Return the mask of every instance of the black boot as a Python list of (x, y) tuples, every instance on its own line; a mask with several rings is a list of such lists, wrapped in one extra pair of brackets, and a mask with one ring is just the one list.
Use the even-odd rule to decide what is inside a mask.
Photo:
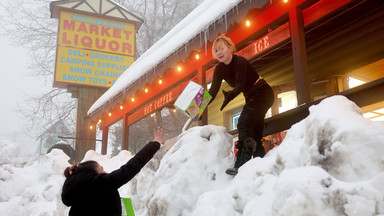
[(239, 141), (236, 147), (238, 148), (238, 151), (235, 159), (235, 163), (234, 168), (230, 168), (226, 170), (226, 173), (230, 175), (236, 175), (238, 171), (238, 168), (244, 164), (252, 158), (252, 156), (253, 148), (249, 148), (249, 146), (245, 145), (245, 141), (244, 143), (240, 141)]
[(247, 151), (251, 152), (252, 155), (255, 151), (256, 153), (257, 145), (257, 144), (255, 140), (251, 138), (247, 138), (244, 142), (244, 146), (246, 147)]
[(254, 152), (253, 155), (254, 158), (257, 157), (263, 158), (264, 157), (266, 153), (261, 141), (258, 141)]

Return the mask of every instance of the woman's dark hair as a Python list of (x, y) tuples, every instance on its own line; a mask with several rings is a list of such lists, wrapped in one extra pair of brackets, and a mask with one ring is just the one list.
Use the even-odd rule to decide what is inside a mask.
[(70, 167), (67, 167), (64, 172), (64, 176), (67, 178), (75, 172), (81, 172), (85, 171), (98, 173), (96, 171), (96, 170), (99, 164), (95, 161), (94, 161), (90, 160), (92, 161), (87, 161), (79, 164), (75, 164)]

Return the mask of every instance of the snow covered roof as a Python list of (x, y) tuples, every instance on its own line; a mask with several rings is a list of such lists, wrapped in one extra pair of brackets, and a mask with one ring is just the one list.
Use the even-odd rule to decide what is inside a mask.
[(205, 41), (199, 49), (207, 45), (207, 41), (209, 38), (209, 27), (218, 23), (224, 23), (226, 27), (225, 32), (231, 23), (227, 23), (227, 14), (233, 13), (237, 13), (240, 7), (248, 7), (249, 10), (255, 7), (263, 7), (269, 0), (205, 0), (180, 22), (133, 63), (119, 78), (112, 87), (101, 96), (90, 108), (87, 115), (91, 115), (102, 109), (104, 105), (111, 103), (122, 94), (133, 93), (133, 91), (142, 86), (133, 86), (136, 85), (140, 85), (138, 81), (139, 80), (155, 69), (154, 68), (165, 61), (168, 57), (187, 46), (190, 40), (200, 36), (200, 41)]

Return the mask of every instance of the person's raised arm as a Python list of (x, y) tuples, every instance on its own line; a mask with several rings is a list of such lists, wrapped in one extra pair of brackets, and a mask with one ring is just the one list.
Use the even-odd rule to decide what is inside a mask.
[(153, 140), (144, 146), (140, 151), (136, 153), (134, 157), (129, 160), (126, 164), (120, 167), (120, 169), (114, 171), (102, 177), (110, 183), (112, 187), (118, 188), (132, 179), (152, 158), (155, 154), (160, 148), (162, 143), (165, 139), (167, 135), (163, 133), (163, 128), (158, 127), (153, 130), (154, 132), (154, 136)]
[(159, 127), (156, 128), (158, 129), (154, 128), (153, 131), (154, 137), (153, 141), (160, 142), (158, 143), (162, 144), (166, 138), (168, 134), (163, 135), (163, 129)]

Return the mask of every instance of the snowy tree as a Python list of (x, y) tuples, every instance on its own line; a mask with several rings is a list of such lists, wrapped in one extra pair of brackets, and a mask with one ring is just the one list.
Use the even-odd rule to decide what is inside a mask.
[(138, 55), (140, 55), (148, 49), (158, 40), (163, 36), (173, 27), (179, 22), (194, 9), (197, 5), (204, 0), (194, 0), (190, 1), (186, 0), (143, 0), (139, 1), (135, 0), (116, 0), (116, 2), (122, 5), (130, 11), (145, 21), (139, 30), (137, 38), (138, 50)]
[[(7, 13), (0, 15), (0, 26), (2, 33), (12, 39), (13, 45), (25, 48), (27, 53), (31, 56), (32, 61), (29, 63), (28, 70), (25, 75), (37, 77), (48, 86), (52, 85), (56, 48), (57, 26), (58, 20), (50, 18), (49, 3), (51, 2), (47, 0), (25, 1), (27, 0), (16, 0), (14, 1), (1, 2), (0, 6), (4, 8)], [(65, 121), (68, 126), (74, 131), (76, 106), (76, 101), (72, 99), (65, 89), (49, 88), (43, 95), (27, 95), (25, 103), (19, 104), (16, 108), (23, 117), (28, 120), (22, 129), (28, 135), (36, 137), (52, 125), (51, 124), (59, 120)]]

